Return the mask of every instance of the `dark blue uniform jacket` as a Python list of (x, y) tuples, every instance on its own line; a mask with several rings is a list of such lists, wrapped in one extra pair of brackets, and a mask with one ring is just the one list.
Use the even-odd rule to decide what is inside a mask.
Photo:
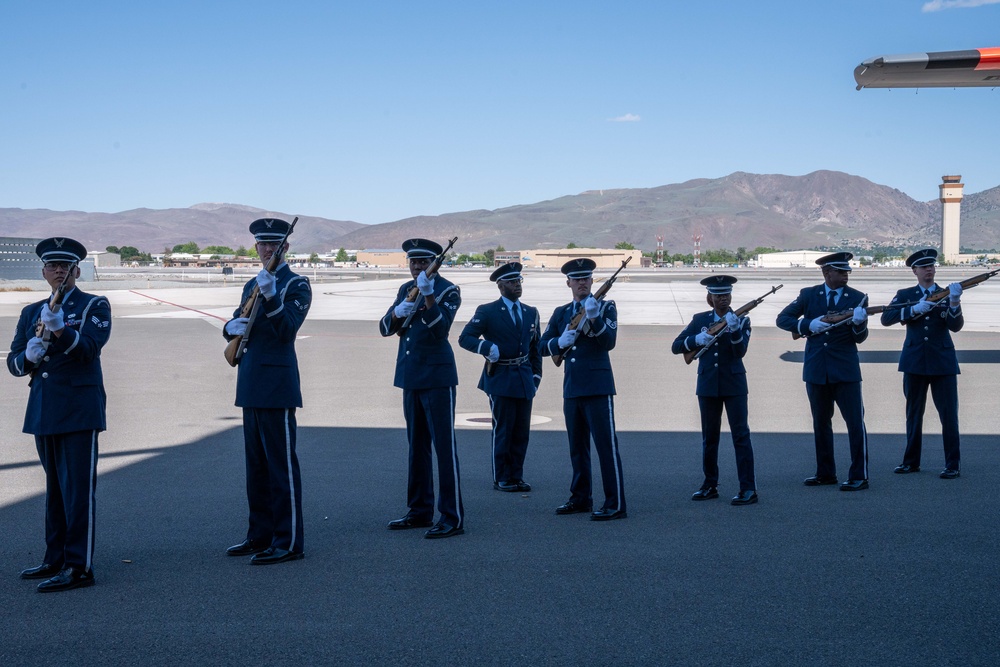
[[(750, 322), (748, 317), (743, 327), (737, 334), (725, 330), (698, 360), (698, 375), (696, 395), (714, 397), (748, 395), (746, 372), (743, 362), (751, 334)], [(717, 320), (714, 316), (714, 310), (695, 314), (691, 321), (673, 342), (672, 351), (675, 355), (700, 349), (695, 343), (695, 336), (713, 325)]]
[[(418, 307), (411, 321), (411, 327), (399, 338), (394, 386), (409, 390), (425, 389), (458, 386), (458, 376), (453, 350), (448, 341), (449, 331), (461, 302), (460, 288), (438, 274), (434, 283), (435, 304), (430, 310), (426, 309), (424, 297), (417, 296)], [(409, 289), (415, 285), (415, 280), (410, 280), (399, 288), (396, 299), (380, 322), (379, 329), (382, 336), (387, 337), (396, 334), (404, 321), (392, 317), (393, 308), (404, 300)]]
[[(913, 315), (910, 307), (886, 309), (881, 316), (881, 323), (887, 327), (900, 322), (906, 327), (906, 336), (900, 357), (898, 371), (923, 375), (956, 375), (960, 373), (957, 356), (950, 333), (959, 331), (965, 326), (961, 308), (948, 308), (946, 297), (930, 311), (922, 315)], [(916, 286), (898, 291), (890, 305), (894, 303), (919, 301), (923, 295), (922, 288)], [(932, 293), (938, 289), (935, 284)]]
[[(600, 315), (592, 323), (585, 317), (575, 344), (571, 349), (565, 351), (563, 358), (564, 379), (563, 398), (576, 398), (590, 396), (615, 395), (616, 391), (609, 353), (616, 346), (617, 330), (617, 313), (614, 301), (600, 301)], [(560, 353), (558, 339), (572, 319), (575, 311), (576, 301), (555, 309), (542, 336), (539, 344), (542, 356), (552, 356)]]
[[(311, 288), (307, 278), (293, 273), (286, 263), (275, 273), (277, 294), (271, 301), (262, 298), (262, 304), (250, 333), (247, 348), (239, 363), (235, 406), (248, 408), (285, 408), (302, 407), (300, 376), (294, 342), (311, 304)], [(256, 283), (256, 277), (244, 284), (241, 300), (241, 305), (248, 298)], [(239, 317), (241, 308), (237, 308), (233, 318)], [(227, 340), (232, 339), (223, 328), (223, 334)]]
[(27, 306), (22, 310), (7, 360), (8, 368), (13, 375), (20, 377), (36, 371), (29, 384), (30, 392), (22, 432), (38, 435), (48, 435), (106, 429), (106, 401), (100, 357), (102, 349), (111, 334), (111, 309), (106, 297), (88, 294), (74, 288), (64, 299), (62, 306), (65, 329), (60, 337), (53, 336), (45, 357), (36, 365), (26, 359), (24, 353), (28, 342), (34, 335), (35, 327), (46, 299)]
[(536, 377), (540, 380), (542, 373), (541, 355), (537, 345), (541, 334), (538, 310), (521, 302), (522, 328), (517, 332), (512, 316), (503, 299), (499, 298), (494, 302), (480, 305), (471, 320), (464, 328), (459, 337), (460, 346), (476, 354), (487, 355), (494, 344), (498, 347), (501, 360), (528, 357), (525, 363), (517, 366), (509, 365), (495, 365), (493, 375), (489, 376), (484, 369), (477, 387), (489, 395), (519, 398), (533, 398), (536, 392)]
[[(776, 320), (777, 326), (785, 331), (796, 332), (806, 338), (805, 353), (803, 367), (803, 381), (815, 384), (862, 381), (857, 345), (868, 338), (867, 321), (857, 328), (849, 322), (817, 335), (810, 334), (809, 323), (814, 319), (828, 314), (828, 304), (824, 284), (815, 286), (804, 288), (795, 300), (781, 311)], [(865, 295), (845, 285), (836, 307), (837, 312), (852, 309), (862, 304)]]

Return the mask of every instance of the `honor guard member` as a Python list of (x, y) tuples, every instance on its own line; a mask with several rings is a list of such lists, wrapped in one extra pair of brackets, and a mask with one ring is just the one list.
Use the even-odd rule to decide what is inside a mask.
[[(853, 254), (841, 251), (820, 258), (815, 262), (823, 268), (824, 284), (802, 289), (796, 299), (782, 310), (775, 321), (778, 327), (806, 338), (803, 374), (812, 414), (817, 463), (816, 474), (803, 482), (807, 486), (834, 485), (837, 481), (832, 420), (835, 403), (846, 423), (850, 443), (851, 461), (848, 480), (839, 486), (842, 492), (868, 489), (867, 442), (861, 384), (862, 380), (857, 345), (868, 338), (867, 315), (864, 305), (867, 296), (847, 286)], [(834, 326), (821, 320), (826, 314), (853, 310), (852, 317), (841, 326)]]
[[(379, 329), (383, 337), (399, 334), (394, 386), (403, 389), (403, 405), (409, 444), (409, 456), (406, 515), (387, 524), (389, 529), (431, 528), (423, 534), (431, 540), (464, 534), (464, 512), (461, 494), (458, 456), (454, 428), (456, 390), (458, 378), (454, 354), (447, 337), (461, 302), (460, 288), (440, 275), (428, 276), (425, 271), (443, 250), (437, 243), (424, 239), (409, 239), (401, 245), (407, 256), (412, 280), (401, 285), (394, 302), (380, 322)], [(434, 486), (432, 462), (432, 446), (437, 457), (439, 485), (438, 508), (440, 519), (434, 524)], [(415, 286), (420, 290), (416, 301), (407, 301), (407, 293)]]
[(920, 471), (923, 419), (929, 387), (941, 422), (945, 457), (945, 468), (940, 474), (940, 478), (951, 479), (959, 477), (960, 466), (957, 376), (960, 372), (951, 333), (960, 331), (964, 324), (961, 302), (962, 287), (958, 282), (948, 285), (949, 296), (935, 303), (926, 298), (939, 289), (934, 281), (938, 252), (933, 249), (922, 249), (908, 257), (906, 263), (917, 277), (918, 285), (898, 291), (890, 305), (898, 303), (918, 302), (901, 308), (886, 308), (880, 322), (887, 327), (900, 322), (906, 327), (906, 335), (897, 369), (903, 373), (903, 391), (906, 401), (906, 429), (907, 443), (902, 463), (893, 471), (901, 475)]
[(80, 274), (78, 263), (88, 255), (82, 244), (69, 238), (51, 238), (40, 241), (35, 250), (43, 263), (42, 276), (54, 292), (62, 288), (61, 306), (50, 308), (50, 298), (28, 305), (22, 310), (7, 359), (8, 368), (15, 377), (31, 376), (23, 432), (33, 434), (46, 481), (45, 526), (46, 551), (41, 564), (20, 572), (21, 579), (45, 579), (37, 587), (40, 592), (53, 592), (94, 585), (92, 563), (94, 550), (96, 469), (98, 457), (98, 434), (106, 429), (106, 401), (100, 355), (111, 334), (111, 312), (108, 300), (75, 288)]
[[(614, 397), (616, 393), (609, 353), (616, 345), (617, 315), (615, 303), (609, 300), (596, 301), (591, 292), (595, 262), (587, 257), (568, 261), (561, 269), (574, 298), (570, 303), (555, 309), (541, 338), (540, 347), (543, 356), (562, 355), (564, 372), (564, 413), (569, 441), (572, 469), (571, 498), (555, 510), (560, 515), (593, 511), (590, 451), (591, 437), (598, 455), (605, 497), (603, 507), (591, 514), (591, 520), (600, 521), (627, 518), (622, 469), (614, 418)], [(582, 309), (586, 315), (577, 329), (570, 329), (570, 321)]]
[[(698, 398), (702, 422), (704, 483), (692, 496), (692, 500), (698, 501), (718, 498), (718, 454), (723, 408), (727, 413), (735, 452), (740, 491), (731, 501), (732, 505), (747, 505), (759, 502), (755, 486), (754, 459), (748, 423), (748, 391), (745, 367), (742, 360), (746, 353), (751, 335), (750, 318), (737, 316), (730, 307), (732, 287), (738, 278), (725, 275), (714, 275), (699, 282), (707, 288), (707, 301), (713, 310), (696, 314), (687, 326), (673, 342), (672, 352), (679, 355), (710, 346), (699, 359), (696, 394)], [(707, 330), (723, 319), (727, 326), (714, 340)]]
[[(229, 556), (252, 556), (250, 562), (255, 565), (273, 564), (304, 558), (300, 468), (296, 452), (296, 408), (302, 407), (301, 385), (295, 346), (296, 336), (311, 306), (311, 288), (307, 278), (293, 273), (283, 259), (273, 274), (262, 268), (256, 277), (244, 284), (240, 304), (246, 303), (256, 285), (263, 300), (239, 362), (235, 405), (242, 408), (249, 512), (249, 527), (245, 541), (226, 550)], [(287, 253), (288, 243), (281, 244), (290, 226), (288, 222), (273, 217), (254, 220), (249, 229), (256, 239), (255, 247), (264, 267), (276, 252)], [(232, 319), (223, 327), (226, 340), (245, 335), (248, 322), (238, 307)]]
[(508, 492), (528, 492), (532, 488), (523, 478), (523, 466), (529, 439), (532, 401), (542, 377), (541, 355), (537, 345), (541, 334), (538, 310), (520, 302), (523, 280), (521, 263), (512, 262), (497, 268), (489, 278), (498, 285), (500, 297), (497, 301), (479, 306), (472, 319), (464, 328), (459, 337), (460, 346), (487, 359), (478, 385), (489, 397), (492, 420), (493, 482), (495, 489)]

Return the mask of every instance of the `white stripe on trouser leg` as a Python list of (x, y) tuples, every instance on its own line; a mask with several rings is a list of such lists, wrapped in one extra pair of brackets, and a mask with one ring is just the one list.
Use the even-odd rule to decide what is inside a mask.
[(619, 461), (618, 448), (615, 427), (613, 407), (613, 398), (610, 394), (608, 397), (609, 407), (609, 416), (611, 432), (612, 456), (612, 462), (615, 469), (616, 489), (616, 510), (620, 510), (622, 498), (621, 485), (621, 479)]
[(289, 486), (290, 493), (289, 497), (291, 508), (291, 538), (289, 546), (289, 551), (294, 551), (297, 527), (297, 519), (295, 497), (295, 487), (292, 462), (291, 442), (289, 424), (289, 409), (286, 408), (284, 421), (286, 442), (286, 463), (288, 472)]
[(95, 518), (94, 513), (97, 456), (97, 432), (95, 429), (92, 433), (91, 455), (90, 476), (88, 481), (89, 489), (88, 505), (87, 550), (85, 570), (90, 573), (92, 567), (92, 558), (94, 535), (95, 530), (94, 521)]
[(452, 433), (451, 442), (455, 496), (455, 509), (458, 520), (458, 526), (462, 526), (463, 520), (460, 496), (459, 476), (457, 450), (457, 442), (455, 434), (455, 404), (456, 388), (451, 386), (449, 390), (450, 396), (450, 407), (451, 429)]
[(501, 481), (497, 479), (496, 458), (496, 450), (497, 444), (496, 440), (497, 428), (497, 419), (495, 409), (495, 402), (493, 396), (489, 395), (489, 399), (491, 412), (492, 426), (491, 444), (493, 477), (494, 483)]

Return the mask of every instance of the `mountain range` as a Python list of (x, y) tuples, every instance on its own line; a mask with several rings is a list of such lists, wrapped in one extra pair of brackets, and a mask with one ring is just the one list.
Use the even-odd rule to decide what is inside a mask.
[[(293, 252), (325, 252), (342, 247), (350, 249), (397, 248), (403, 239), (417, 236), (441, 241), (458, 235), (457, 252), (478, 252), (501, 245), (509, 249), (564, 248), (571, 242), (580, 247), (610, 247), (624, 241), (644, 250), (655, 250), (657, 236), (662, 234), (667, 252), (689, 252), (693, 235), (701, 234), (703, 249), (768, 246), (784, 249), (844, 246), (857, 247), (939, 245), (941, 206), (937, 199), (921, 203), (896, 189), (847, 173), (822, 170), (802, 176), (767, 175), (738, 172), (717, 179), (699, 179), (651, 188), (594, 190), (527, 205), (414, 217), (373, 225), (302, 215), (292, 238)], [(233, 204), (199, 204), (188, 208), (159, 210), (139, 209), (115, 213), (0, 208), (0, 234), (35, 237), (71, 235), (90, 248), (131, 245), (150, 253), (191, 241), (205, 245), (248, 246), (247, 224), (255, 218), (271, 215), (290, 220), (294, 215)], [(961, 246), (982, 251), (1000, 247), (1000, 186), (977, 193), (966, 194), (962, 204)]]

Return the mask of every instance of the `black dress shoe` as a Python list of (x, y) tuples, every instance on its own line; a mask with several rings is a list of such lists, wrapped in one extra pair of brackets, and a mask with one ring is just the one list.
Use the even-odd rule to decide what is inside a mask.
[(939, 474), (939, 478), (946, 479), (954, 479), (960, 477), (960, 472), (956, 469), (947, 468)]
[(566, 503), (556, 508), (555, 513), (558, 515), (565, 515), (579, 513), (585, 513), (592, 512), (593, 508), (592, 503), (584, 503), (580, 501), (575, 501), (571, 500)]
[(840, 485), (840, 491), (854, 491), (867, 489), (869, 488), (869, 484), (867, 480), (850, 480)]
[(753, 504), (758, 503), (758, 496), (755, 490), (741, 490), (738, 495), (732, 498), (731, 505), (738, 506)]
[(899, 474), (905, 474), (920, 472), (920, 468), (921, 467), (907, 464), (901, 464), (894, 469), (894, 473)]
[(522, 492), (530, 492), (532, 489), (531, 485), (526, 482), (522, 479), (518, 479), (511, 482), (517, 485), (517, 491)]
[(63, 567), (44, 563), (39, 566), (22, 570), (19, 575), (21, 579), (29, 580), (32, 579), (48, 579), (60, 573)]
[(445, 523), (438, 523), (425, 533), (424, 537), (428, 539), (437, 539), (460, 535), (464, 534), (464, 529), (460, 527), (455, 527)]
[(96, 582), (91, 572), (84, 572), (83, 570), (71, 567), (67, 567), (54, 576), (38, 584), (37, 589), (40, 592), (56, 592), (91, 586)]
[(298, 560), (304, 558), (304, 552), (294, 552), (279, 548), (269, 546), (266, 550), (253, 556), (250, 560), (251, 565), (265, 565), (281, 563), (288, 561)]
[(625, 510), (609, 509), (602, 509), (592, 513), (590, 517), (591, 521), (605, 521), (628, 518)]
[(227, 548), (226, 553), (229, 556), (239, 557), (244, 556), (251, 556), (266, 550), (270, 545), (270, 541), (256, 541), (248, 539), (241, 543)]
[(498, 490), (506, 492), (516, 492), (519, 490), (516, 482), (512, 481), (504, 481), (498, 483), (496, 487)]
[(404, 517), (391, 521), (387, 525), (388, 530), (401, 530), (415, 528), (426, 528), (434, 525), (431, 519), (422, 519), (409, 515), (404, 516)]
[(701, 488), (692, 495), (691, 499), (695, 501), (701, 501), (720, 497), (716, 487), (709, 487), (707, 488)]
[(808, 486), (834, 485), (838, 483), (838, 479), (834, 476), (814, 476), (806, 479), (803, 483)]

